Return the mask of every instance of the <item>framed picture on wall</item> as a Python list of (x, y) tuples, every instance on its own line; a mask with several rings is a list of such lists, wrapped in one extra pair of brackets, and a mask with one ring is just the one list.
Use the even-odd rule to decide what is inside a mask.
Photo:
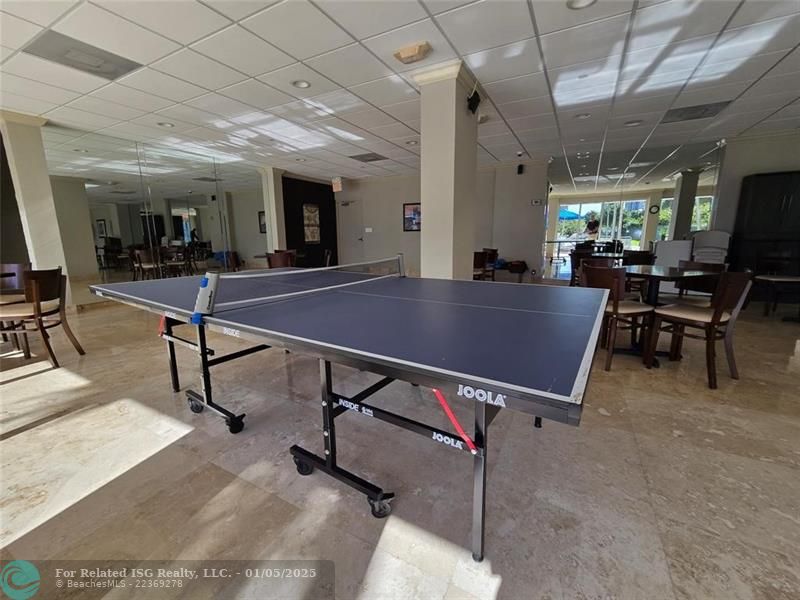
[(267, 232), (266, 225), (265, 211), (258, 211), (259, 232), (264, 234)]
[(98, 238), (105, 238), (107, 235), (106, 223), (105, 219), (96, 219), (96, 232)]
[(305, 203), (302, 205), (304, 229), (304, 240), (306, 244), (318, 244), (321, 242), (320, 227), (320, 210), (318, 204)]
[(421, 203), (403, 203), (403, 231), (421, 231)]

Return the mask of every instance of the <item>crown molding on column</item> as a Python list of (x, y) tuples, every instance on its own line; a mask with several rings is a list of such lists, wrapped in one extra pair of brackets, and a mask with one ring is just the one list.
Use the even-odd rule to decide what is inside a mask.
[(39, 127), (41, 127), (47, 123), (48, 119), (41, 117), (10, 111), (0, 109), (0, 121), (10, 122)]
[(476, 79), (471, 75), (460, 59), (455, 59), (435, 66), (418, 70), (411, 73), (411, 77), (418, 86), (422, 86), (433, 83), (455, 79), (471, 90), (477, 83)]

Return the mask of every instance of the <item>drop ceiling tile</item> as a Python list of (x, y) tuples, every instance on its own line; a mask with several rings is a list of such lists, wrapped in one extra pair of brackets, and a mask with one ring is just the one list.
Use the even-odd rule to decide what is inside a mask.
[(48, 26), (78, 2), (78, 0), (3, 0), (2, 7), (3, 11), (39, 25)]
[(25, 53), (18, 53), (3, 63), (3, 73), (9, 73), (73, 91), (83, 93), (87, 93), (107, 84), (108, 80), (42, 59)]
[(149, 68), (143, 68), (118, 80), (120, 84), (148, 93), (169, 99), (176, 102), (181, 102), (208, 92), (205, 89), (174, 77)]
[(405, 138), (416, 135), (418, 133), (401, 123), (395, 123), (393, 124), (371, 128), (370, 132), (382, 138), (389, 140), (393, 140), (399, 138)]
[(549, 70), (619, 55), (623, 50), (628, 21), (627, 16), (623, 15), (591, 23), (570, 29), (566, 32), (558, 32), (540, 36), (546, 66)]
[(567, 28), (577, 26), (608, 17), (623, 14), (629, 14), (633, 6), (633, 0), (608, 0), (601, 2), (597, 2), (585, 8), (578, 10), (568, 8), (565, 2), (534, 2), (533, 7), (538, 29), (541, 35)]
[(627, 53), (621, 76), (623, 80), (641, 77), (645, 78), (654, 75), (659, 75), (670, 72), (692, 70), (700, 64), (714, 41), (715, 36), (706, 36), (667, 45), (648, 48)]
[(265, 84), (253, 79), (252, 79), (218, 90), (218, 93), (261, 109), (267, 109), (291, 102), (292, 97)]
[(0, 62), (3, 61), (14, 53), (16, 50), (12, 48), (0, 45)]
[[(135, 119), (131, 120), (131, 123), (142, 126), (148, 127), (161, 132), (162, 135), (173, 135), (181, 133), (185, 133), (196, 128), (196, 125), (173, 118), (167, 117), (163, 114), (152, 114), (144, 115)], [(158, 123), (171, 123), (174, 127), (164, 127)]]
[(189, 49), (184, 49), (151, 65), (154, 69), (203, 87), (209, 90), (214, 90), (234, 84), (247, 78), (246, 76), (230, 68)]
[(169, 121), (175, 119), (201, 126), (210, 126), (216, 129), (229, 129), (234, 125), (218, 115), (189, 106), (182, 104), (178, 104), (158, 111), (157, 115), (162, 115), (167, 118), (161, 120)]
[(104, 116), (68, 107), (59, 107), (47, 113), (46, 115), (48, 119), (58, 124), (66, 124), (92, 130), (99, 129), (113, 125), (119, 122), (119, 119)]
[[(53, 30), (136, 62), (145, 64), (162, 57), (178, 49), (179, 45), (92, 4), (82, 4), (54, 26)], [(145, 3), (154, 7), (159, 5), (152, 3)]]
[(549, 90), (544, 72), (500, 81), (490, 84), (485, 85), (484, 88), (495, 103), (502, 104), (515, 101), (544, 96), (548, 94)]
[(772, 94), (796, 92), (800, 96), (800, 73), (790, 73), (783, 75), (765, 77), (757, 82), (743, 94), (742, 99), (747, 100)]
[(5, 89), (0, 89), (0, 106), (2, 109), (29, 114), (39, 115), (48, 112), (59, 105), (33, 98), (18, 95), (10, 92)]
[(259, 75), (291, 64), (295, 61), (285, 53), (271, 45), (249, 31), (237, 25), (233, 25), (191, 46), (192, 49), (238, 70), (253, 76)]
[(41, 83), (33, 80), (7, 73), (2, 73), (2, 86), (3, 91), (26, 97), (59, 105), (78, 98), (80, 94), (60, 88)]
[(163, 135), (162, 130), (142, 126), (134, 123), (124, 122), (110, 127), (104, 128), (101, 133), (107, 135), (135, 141), (145, 141), (157, 138)]
[(481, 0), (436, 16), (437, 21), (458, 51), (462, 54), (472, 53), (532, 37), (534, 32), (526, 0), (506, 0), (502, 2), (487, 0)]
[(274, 115), (280, 117), (296, 124), (308, 124), (309, 122), (327, 118), (333, 113), (322, 104), (313, 102), (313, 99), (304, 99), (302, 100), (297, 100), (288, 104), (273, 108), (270, 112)]
[(774, 66), (785, 56), (785, 52), (778, 52), (753, 56), (749, 60), (745, 61), (736, 60), (702, 65), (695, 73), (689, 83), (703, 85), (717, 85), (758, 79)]
[(526, 131), (547, 128), (556, 126), (556, 120), (551, 110), (542, 114), (526, 116), (508, 120), (509, 125), (515, 132), (520, 133)]
[(466, 55), (464, 60), (476, 77), (485, 84), (500, 80), (542, 71), (542, 66), (537, 43), (535, 37), (510, 44)]
[(394, 118), (381, 110), (372, 108), (364, 111), (352, 113), (346, 116), (347, 121), (359, 127), (370, 130), (374, 128), (392, 124), (396, 122)]
[[(0, 12), (0, 31), (2, 34), (2, 42), (4, 46), (15, 49), (19, 49), (26, 44), (35, 36), (44, 29), (43, 28), (16, 17), (12, 15)], [(2, 7), (5, 8), (5, 3)]]
[[(440, 62), (456, 58), (455, 54), (446, 40), (430, 19), (425, 20), (414, 23), (362, 41), (371, 51), (398, 73), (424, 68)], [(397, 60), (393, 55), (397, 50), (426, 40), (431, 45), (432, 49), (425, 59), (411, 64), (404, 64)]]
[(305, 61), (307, 65), (344, 87), (350, 86), (370, 81), (391, 75), (392, 71), (361, 46), (357, 43)]
[(119, 120), (128, 120), (144, 115), (143, 111), (132, 108), (95, 97), (87, 95), (70, 102), (67, 106), (73, 108)]
[(279, 0), (202, 0), (202, 2), (231, 19), (237, 21), (253, 14), (269, 6), (276, 4)]
[(498, 106), (499, 111), (507, 120), (522, 117), (546, 113), (552, 110), (551, 100), (549, 96), (542, 96), (544, 97), (523, 100), (509, 103)]
[(795, 0), (747, 0), (737, 12), (729, 25), (729, 29), (748, 25), (759, 22), (800, 13), (800, 4)]
[(214, 93), (210, 93), (190, 100), (184, 104), (231, 119), (239, 117), (246, 117), (258, 112), (255, 108), (231, 98)]
[(478, 139), (491, 136), (511, 133), (511, 131), (507, 125), (501, 119), (495, 119), (478, 124)]
[(753, 81), (743, 81), (720, 85), (716, 86), (712, 85), (690, 85), (685, 88), (677, 98), (671, 108), (676, 108), (694, 106), (710, 103), (735, 100)]
[(675, 98), (673, 94), (667, 94), (669, 95), (655, 96), (640, 99), (624, 100), (619, 99), (615, 102), (614, 111), (615, 116), (622, 116), (643, 113), (658, 111), (666, 111), (670, 106)]
[(392, 75), (392, 76), (356, 86), (351, 87), (350, 91), (367, 101), (377, 106), (383, 106), (417, 98), (419, 94), (398, 75)]
[(738, 5), (734, 2), (708, 2), (704, 0), (670, 0), (636, 11), (629, 49), (633, 51), (655, 46), (660, 46), (696, 37), (718, 33)]
[(148, 112), (162, 109), (174, 103), (172, 101), (115, 83), (112, 83), (91, 93), (91, 96), (144, 111)]
[(556, 127), (550, 127), (548, 128), (540, 129), (523, 132), (517, 135), (520, 142), (525, 145), (539, 146), (549, 142), (558, 142), (560, 138), (558, 130)]
[(679, 92), (693, 72), (692, 70), (687, 70), (657, 75), (653, 75), (643, 78), (621, 81), (618, 85), (617, 97), (627, 100), (665, 95)]
[[(337, 84), (322, 76), (303, 64), (297, 63), (258, 77), (262, 81), (281, 91), (298, 98), (308, 98), (339, 89)], [(310, 87), (303, 89), (291, 85), (296, 81), (305, 81), (310, 83)]]
[(241, 24), (284, 51), (301, 60), (347, 45), (353, 41), (350, 36), (307, 0), (285, 0), (258, 13), (242, 21)]
[(374, 10), (366, 9), (365, 3), (361, 0), (318, 0), (316, 4), (346, 30), (358, 39), (363, 39), (426, 18), (427, 14), (417, 0), (394, 0), (381, 2)]
[(799, 99), (776, 113), (771, 119), (781, 119), (795, 117), (800, 117), (800, 99)]
[(309, 104), (324, 110), (329, 113), (339, 115), (348, 115), (352, 113), (363, 111), (369, 108), (368, 104), (353, 94), (346, 90), (341, 89), (330, 92), (305, 100)]
[(382, 105), (382, 110), (393, 116), (395, 118), (407, 124), (412, 121), (418, 121), (421, 119), (420, 110), (420, 101), (418, 97), (415, 99), (388, 105)]
[(744, 63), (751, 56), (784, 50), (788, 50), (800, 43), (800, 17), (795, 16), (768, 21), (747, 27), (728, 30), (721, 35), (719, 40), (709, 54), (706, 62), (711, 63), (727, 61), (738, 59)]

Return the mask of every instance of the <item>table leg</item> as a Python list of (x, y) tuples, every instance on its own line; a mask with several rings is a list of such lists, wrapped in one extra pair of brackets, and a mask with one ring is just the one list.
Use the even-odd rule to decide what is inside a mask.
[(660, 281), (655, 278), (650, 278), (647, 282), (647, 292), (646, 303), (657, 308), (658, 304), (659, 294)]
[(487, 428), (486, 403), (475, 401), (475, 424), (473, 440), (476, 446), (484, 451), (475, 455), (473, 473), (474, 480), (473, 485), (473, 519), (472, 542), (472, 556), (474, 560), (479, 562), (483, 560), (484, 548), (485, 526), (486, 473), (486, 440)]

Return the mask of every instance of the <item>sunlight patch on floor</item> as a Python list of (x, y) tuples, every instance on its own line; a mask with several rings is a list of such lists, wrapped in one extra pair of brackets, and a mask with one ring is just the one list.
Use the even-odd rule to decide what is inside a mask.
[(131, 399), (119, 399), (103, 405), (91, 405), (18, 434), (0, 443), (0, 457), (4, 491), (0, 506), (3, 517), (0, 533), (0, 547), (4, 546), (37, 527), (189, 433), (193, 427)]

